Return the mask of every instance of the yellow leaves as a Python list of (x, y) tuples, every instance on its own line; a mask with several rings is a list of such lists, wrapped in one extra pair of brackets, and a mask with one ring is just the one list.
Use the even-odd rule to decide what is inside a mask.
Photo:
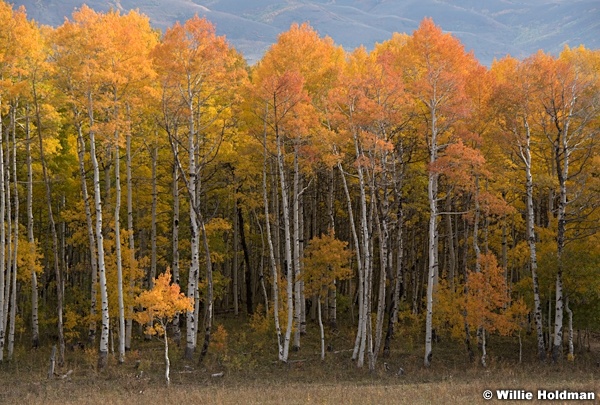
[(18, 276), (19, 281), (30, 281), (32, 277), (32, 271), (39, 275), (44, 271), (41, 263), (43, 257), (38, 247), (37, 242), (30, 243), (30, 242), (24, 239), (20, 238), (17, 259), (19, 269)]
[(320, 294), (322, 289), (332, 288), (334, 280), (340, 280), (349, 278), (352, 274), (352, 270), (349, 266), (349, 261), (352, 253), (347, 249), (348, 243), (335, 238), (334, 232), (331, 228), (328, 234), (315, 237), (311, 240), (305, 250), (303, 279), (305, 290), (307, 295), (314, 294)]
[[(520, 328), (524, 318), (529, 311), (523, 299), (511, 300), (508, 294), (503, 270), (497, 263), (494, 254), (485, 254), (480, 256), (481, 272), (469, 272), (466, 288), (459, 286), (453, 291), (446, 280), (440, 280), (436, 295), (437, 304), (434, 316), (434, 321), (439, 328), (449, 328), (452, 336), (456, 338), (464, 337), (464, 330), (465, 320), (470, 326), (472, 332), (479, 327), (484, 327), (487, 331), (507, 335)], [(530, 286), (518, 286), (516, 290), (530, 291)]]
[(143, 310), (135, 314), (136, 320), (141, 323), (147, 323), (153, 320), (158, 320), (160, 325), (155, 325), (151, 327), (149, 332), (161, 336), (164, 332), (165, 325), (178, 313), (193, 310), (193, 304), (192, 299), (185, 296), (180, 290), (179, 284), (170, 284), (171, 280), (171, 273), (169, 268), (167, 271), (155, 279), (152, 290), (143, 292), (137, 297), (135, 301)]
[(510, 302), (510, 298), (507, 293), (506, 282), (503, 269), (498, 265), (494, 254), (485, 254), (480, 256), (481, 272), (471, 272), (468, 277), (467, 287), (468, 291), (466, 302), (467, 318), (471, 325), (482, 326), (490, 332), (497, 332), (504, 335), (510, 334), (513, 330), (518, 329), (520, 320), (527, 312), (527, 308), (522, 300)]
[(222, 324), (218, 324), (215, 331), (211, 334), (211, 350), (220, 356), (225, 356), (227, 353), (227, 346), (228, 334), (225, 328)]

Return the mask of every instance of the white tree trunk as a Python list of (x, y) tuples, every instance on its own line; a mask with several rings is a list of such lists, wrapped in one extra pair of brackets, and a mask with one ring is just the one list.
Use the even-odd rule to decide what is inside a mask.
[[(129, 129), (126, 135), (126, 172), (127, 194), (127, 223), (128, 235), (129, 255), (128, 259), (129, 263), (129, 286), (128, 295), (131, 303), (133, 301), (133, 297), (135, 285), (135, 271), (137, 270), (135, 260), (135, 245), (133, 219), (133, 208), (132, 197), (133, 193), (131, 159), (131, 130)], [(125, 332), (125, 350), (131, 350), (132, 328), (133, 324), (132, 315), (134, 310), (133, 305), (129, 305), (127, 313)], [(173, 270), (173, 278), (178, 282), (178, 271)]]
[[(95, 233), (97, 245), (98, 261), (99, 283), (101, 299), (101, 312), (102, 322), (98, 362), (98, 368), (102, 369), (106, 367), (108, 354), (109, 332), (110, 325), (109, 320), (108, 296), (106, 275), (105, 256), (103, 242), (103, 235), (102, 231), (103, 223), (102, 207), (99, 166), (96, 153), (95, 138), (95, 134), (93, 130), (89, 130), (90, 144), (90, 153), (93, 171), (94, 193), (94, 203), (96, 220), (95, 223)], [(93, 128), (93, 113), (90, 108), (90, 127)]]
[(290, 225), (289, 202), (287, 192), (287, 184), (285, 177), (284, 159), (280, 137), (278, 133), (276, 136), (277, 150), (277, 158), (281, 188), (281, 197), (283, 213), (285, 246), (285, 267), (287, 283), (286, 294), (287, 292), (287, 324), (285, 336), (282, 361), (287, 362), (288, 357), (292, 328), (293, 330), (294, 306), (293, 296), (294, 276), (294, 271), (292, 263), (292, 251)]
[(157, 193), (157, 175), (158, 153), (158, 147), (153, 145), (148, 148), (151, 156), (151, 173), (152, 189), (151, 193), (152, 197), (151, 212), (151, 253), (150, 264), (149, 285), (149, 289), (153, 288), (154, 279), (157, 277), (157, 203), (158, 196)]
[[(431, 365), (432, 355), (432, 334), (433, 300), (434, 288), (437, 283), (438, 271), (438, 250), (437, 227), (437, 211), (438, 173), (429, 170), (428, 177), (428, 197), (430, 212), (429, 225), (428, 256), (427, 292), (426, 301), (426, 323), (424, 364), (427, 368)], [(436, 112), (435, 107), (430, 107), (431, 122), (430, 159), (430, 165), (433, 165), (437, 160), (438, 145), (437, 141)]]
[(96, 331), (96, 325), (97, 297), (98, 275), (98, 265), (96, 249), (96, 242), (94, 234), (94, 227), (92, 217), (86, 180), (86, 172), (84, 164), (85, 149), (85, 142), (83, 138), (81, 123), (77, 123), (78, 143), (78, 159), (83, 201), (86, 217), (87, 231), (90, 250), (91, 284), (90, 282), (90, 320), (88, 328), (88, 343), (93, 345), (95, 341)]
[(569, 300), (567, 295), (565, 298), (565, 311), (567, 312), (568, 318), (568, 329), (569, 333), (568, 344), (569, 355), (568, 357), (571, 361), (574, 360), (574, 354), (573, 331), (573, 313), (569, 306)]
[(10, 319), (8, 341), (8, 359), (12, 361), (14, 348), (16, 312), (17, 300), (16, 301), (17, 291), (18, 254), (19, 238), (19, 198), (18, 189), (17, 166), (16, 120), (16, 111), (13, 106), (12, 133), (12, 163), (13, 175), (14, 197), (14, 245), (12, 255), (13, 255), (12, 264), (13, 262), (10, 308)]
[[(367, 345), (370, 345), (372, 339), (370, 326), (371, 318), (371, 310), (372, 268), (372, 249), (369, 230), (369, 222), (367, 216), (366, 184), (362, 167), (360, 163), (357, 167), (357, 172), (359, 181), (360, 201), (360, 226), (362, 239), (360, 243), (363, 260), (363, 282), (362, 291), (363, 295), (362, 304), (362, 318), (359, 322), (360, 345), (357, 362), (357, 367), (362, 367), (364, 363), (364, 356), (367, 349)], [(364, 156), (359, 145), (358, 133), (354, 130), (354, 140), (357, 160)], [(368, 351), (371, 356), (372, 349), (369, 347)]]
[(297, 352), (300, 348), (300, 337), (302, 330), (301, 320), (302, 294), (301, 288), (300, 247), (300, 240), (301, 236), (300, 231), (300, 200), (301, 196), (300, 187), (300, 178), (298, 162), (297, 144), (294, 148), (294, 165), (293, 188), (293, 194), (292, 198), (293, 204), (293, 257), (294, 263), (293, 267), (294, 271), (294, 323), (295, 327), (294, 334), (293, 350)]
[[(180, 208), (179, 183), (179, 169), (175, 163), (173, 166), (173, 182), (172, 186), (173, 202), (173, 213), (172, 236), (172, 269), (173, 281), (176, 285), (180, 285), (179, 254), (179, 230)], [(178, 347), (181, 340), (181, 332), (179, 322), (179, 314), (173, 318), (173, 329), (174, 339)], [(173, 148), (179, 148), (176, 143)]]
[[(4, 301), (9, 298), (5, 297), (4, 289), (5, 291), (5, 247), (6, 243), (5, 214), (6, 200), (4, 172), (3, 132), (2, 115), (0, 113), (0, 363), (3, 361), (5, 340), (5, 328), (4, 330), (5, 318), (9, 315), (4, 312)], [(2, 100), (0, 97), (0, 111), (2, 104)]]
[[(188, 280), (187, 296), (194, 300), (194, 304), (196, 304), (199, 275), (199, 223), (196, 212), (197, 202), (197, 191), (196, 193), (197, 181), (196, 152), (195, 133), (194, 108), (191, 95), (188, 95), (189, 99), (189, 112), (190, 116), (189, 121), (188, 148), (188, 180), (187, 184), (190, 201), (190, 205), (191, 243), (191, 259)], [(197, 328), (197, 319), (195, 310), (187, 311), (186, 324), (186, 342), (185, 359), (191, 359), (196, 348)]]
[(536, 244), (533, 199), (532, 159), (530, 146), (531, 138), (530, 128), (525, 118), (524, 123), (526, 134), (525, 144), (520, 145), (520, 156), (525, 165), (526, 177), (527, 216), (527, 235), (530, 253), (530, 262), (534, 296), (534, 318), (536, 326), (538, 345), (538, 356), (541, 361), (545, 361), (546, 357), (545, 343), (543, 334), (542, 313), (540, 299), (539, 285), (537, 273), (537, 261)]
[(324, 329), (322, 319), (321, 302), (321, 298), (320, 293), (317, 297), (318, 320), (320, 332), (321, 348), (321, 360), (325, 360), (325, 344)]
[[(562, 353), (563, 329), (563, 308), (564, 304), (563, 299), (563, 255), (566, 235), (567, 181), (569, 177), (569, 160), (571, 149), (568, 143), (569, 135), (569, 122), (567, 117), (567, 121), (561, 131), (559, 131), (556, 141), (554, 154), (559, 185), (559, 194), (557, 222), (557, 261), (556, 290), (555, 324), (554, 327), (554, 343), (552, 353), (553, 362), (557, 362)], [(573, 111), (569, 111), (569, 116), (572, 112)]]
[(170, 384), (170, 369), (169, 348), (168, 343), (167, 326), (166, 324), (162, 324), (162, 325), (164, 332), (164, 347), (165, 353), (164, 351), (165, 361), (165, 378), (167, 386), (171, 385)]
[(357, 263), (359, 280), (358, 285), (358, 307), (359, 311), (358, 318), (358, 325), (352, 357), (352, 360), (357, 360), (363, 333), (361, 326), (364, 315), (362, 301), (363, 303), (363, 290), (364, 278), (361, 249), (355, 223), (350, 194), (345, 176), (341, 163), (338, 163), (338, 168), (341, 175), (343, 186), (346, 197), (348, 210), (348, 215), (354, 243), (354, 247)]
[[(32, 143), (30, 128), (29, 106), (26, 106), (26, 121), (25, 125), (26, 141), (27, 165), (27, 231), (29, 247), (29, 255), (35, 255), (35, 242), (33, 224), (34, 226), (33, 209), (33, 174), (31, 150), (31, 141)], [(31, 299), (32, 311), (32, 346), (36, 349), (39, 345), (39, 328), (38, 305), (38, 290), (37, 275), (35, 268), (31, 268), (31, 283), (32, 295)]]
[(275, 257), (271, 230), (268, 195), (267, 190), (267, 161), (266, 138), (266, 119), (265, 122), (264, 140), (263, 171), (262, 177), (263, 183), (263, 198), (265, 221), (265, 225), (269, 250), (269, 262), (271, 267), (272, 283), (273, 305), (274, 320), (277, 338), (278, 352), (278, 357), (279, 361), (286, 361), (283, 355), (283, 344), (279, 316), (279, 289), (278, 285), (279, 279), (279, 274), (277, 268), (277, 263)]
[(115, 177), (116, 199), (114, 215), (115, 227), (115, 248), (117, 272), (118, 305), (119, 323), (119, 340), (118, 344), (119, 350), (119, 365), (125, 361), (125, 320), (124, 299), (123, 280), (122, 257), (121, 245), (120, 224), (121, 194), (120, 161), (119, 133), (118, 129), (115, 133)]

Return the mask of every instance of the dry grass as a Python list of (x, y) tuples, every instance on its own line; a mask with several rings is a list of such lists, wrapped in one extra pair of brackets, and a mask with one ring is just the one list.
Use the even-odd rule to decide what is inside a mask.
[[(286, 365), (277, 362), (273, 347), (261, 337), (240, 332), (229, 338), (226, 352), (219, 355), (212, 353), (202, 365), (183, 361), (181, 351), (173, 345), (170, 388), (164, 384), (164, 366), (160, 342), (135, 342), (141, 350), (128, 353), (125, 365), (117, 365), (114, 357), (109, 358), (109, 367), (100, 373), (95, 370), (96, 355), (94, 350), (68, 352), (65, 366), (57, 371), (61, 375), (73, 370), (69, 377), (48, 379), (46, 375), (50, 348), (33, 351), (20, 348), (14, 361), (0, 365), (0, 404), (172, 404), (176, 403), (207, 404), (463, 404), (496, 402), (481, 399), (484, 389), (523, 389), (533, 391), (538, 389), (594, 391), (600, 395), (599, 368), (593, 353), (581, 352), (573, 363), (538, 365), (532, 354), (519, 365), (514, 341), (495, 339), (490, 348), (489, 368), (485, 369), (465, 359), (463, 348), (449, 340), (438, 343), (434, 349), (433, 366), (427, 370), (422, 365), (422, 347), (409, 341), (407, 336), (399, 336), (395, 342), (396, 348), (404, 342), (404, 349), (393, 351), (390, 359), (379, 359), (377, 370), (358, 369), (350, 359), (348, 336), (342, 331), (337, 338), (331, 340), (338, 351), (327, 353), (326, 361), (320, 362), (318, 340), (304, 337), (302, 350), (291, 354), (292, 362)], [(535, 353), (534, 342), (528, 342), (524, 353)], [(223, 371), (225, 376), (215, 379), (211, 374)], [(400, 366), (406, 371), (402, 376), (395, 375)], [(384, 370), (383, 361), (388, 363), (390, 370)]]

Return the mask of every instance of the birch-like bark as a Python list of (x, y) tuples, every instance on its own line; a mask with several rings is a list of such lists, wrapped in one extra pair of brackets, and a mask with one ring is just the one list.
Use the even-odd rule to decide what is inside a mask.
[[(276, 262), (272, 237), (271, 230), (268, 195), (267, 188), (267, 148), (266, 144), (267, 140), (267, 124), (265, 118), (264, 126), (263, 143), (263, 161), (262, 186), (265, 223), (269, 253), (269, 262), (271, 267), (272, 283), (273, 306), (274, 320), (277, 338), (278, 350), (278, 357), (279, 361), (287, 361), (284, 357), (282, 335), (279, 318), (279, 289), (278, 285), (279, 281), (279, 275)], [(268, 110), (264, 112), (267, 117)]]
[[(4, 301), (9, 298), (5, 297), (5, 262), (6, 228), (5, 227), (5, 214), (6, 200), (4, 172), (4, 141), (3, 136), (4, 134), (2, 120), (2, 114), (0, 114), (0, 363), (3, 361), (5, 340), (5, 329), (4, 327), (6, 314), (4, 310)], [(1, 112), (2, 100), (0, 96), (0, 110)]]
[[(362, 311), (363, 316), (358, 328), (359, 332), (361, 336), (357, 362), (357, 367), (361, 368), (364, 364), (364, 359), (365, 351), (370, 344), (372, 339), (370, 325), (371, 319), (370, 314), (372, 279), (372, 249), (369, 230), (369, 222), (367, 216), (366, 184), (362, 164), (357, 164), (357, 170), (359, 182), (360, 200), (360, 226), (362, 239), (361, 248), (363, 260), (363, 286), (362, 290), (363, 296), (362, 304), (363, 308)], [(364, 157), (359, 144), (358, 133), (354, 131), (354, 140), (357, 160)], [(372, 353), (370, 346), (368, 352)]]
[(320, 333), (321, 349), (321, 360), (325, 360), (325, 343), (324, 330), (322, 318), (321, 303), (321, 298), (319, 294), (317, 297), (317, 304), (318, 320)]
[[(553, 362), (557, 362), (562, 353), (563, 331), (563, 309), (564, 305), (563, 298), (563, 271), (564, 269), (563, 256), (565, 244), (567, 217), (566, 219), (567, 197), (567, 181), (569, 177), (569, 170), (570, 156), (572, 149), (569, 143), (569, 131), (570, 117), (573, 112), (573, 104), (575, 100), (575, 96), (573, 96), (573, 100), (567, 115), (565, 124), (560, 129), (560, 124), (556, 123), (558, 130), (556, 139), (554, 145), (554, 156), (555, 160), (557, 177), (559, 185), (559, 192), (557, 222), (557, 259), (556, 292), (555, 300), (556, 298), (554, 333), (554, 343), (552, 351), (552, 356)], [(558, 121), (557, 115), (555, 120)]]
[[(199, 222), (197, 217), (196, 208), (198, 206), (196, 189), (197, 185), (196, 151), (195, 132), (194, 108), (191, 90), (189, 88), (188, 93), (189, 125), (188, 144), (188, 178), (187, 185), (190, 202), (190, 213), (191, 233), (190, 237), (191, 241), (191, 259), (188, 280), (187, 296), (193, 300), (195, 306), (197, 298), (197, 294), (199, 275)], [(188, 360), (192, 358), (196, 347), (197, 329), (197, 320), (195, 316), (195, 310), (188, 310), (186, 320), (186, 347), (184, 357)]]
[[(126, 136), (126, 171), (127, 197), (127, 221), (128, 237), (129, 253), (128, 257), (129, 265), (129, 289), (128, 294), (130, 302), (133, 302), (133, 293), (134, 295), (136, 265), (135, 260), (135, 245), (133, 219), (133, 201), (132, 168), (131, 144), (132, 140), (131, 131), (129, 127)], [(133, 306), (129, 304), (127, 314), (125, 332), (125, 350), (131, 350), (132, 331), (133, 323), (132, 317), (133, 311)], [(173, 278), (178, 284), (178, 268), (176, 273), (175, 268), (173, 271)]]
[(302, 331), (301, 318), (301, 306), (302, 294), (301, 287), (300, 250), (300, 222), (299, 218), (300, 214), (300, 202), (301, 194), (300, 189), (301, 185), (298, 161), (298, 145), (294, 146), (294, 164), (293, 187), (293, 193), (292, 197), (293, 205), (293, 218), (294, 224), (293, 229), (293, 233), (294, 287), (294, 322), (295, 328), (294, 335), (293, 350), (297, 352), (300, 348), (300, 336)]
[(105, 255), (103, 243), (104, 236), (102, 230), (103, 224), (102, 203), (99, 166), (97, 158), (95, 140), (93, 107), (91, 95), (88, 95), (89, 108), (88, 112), (89, 116), (90, 126), (89, 134), (90, 140), (90, 153), (93, 172), (94, 194), (95, 222), (95, 233), (97, 246), (98, 262), (99, 283), (101, 300), (101, 317), (102, 321), (100, 341), (98, 361), (98, 369), (102, 370), (106, 367), (108, 358), (109, 331), (110, 327), (108, 300), (105, 259)]
[(293, 287), (294, 285), (294, 271), (292, 263), (292, 249), (290, 225), (289, 202), (287, 192), (288, 185), (285, 178), (284, 157), (281, 143), (280, 134), (276, 132), (276, 137), (277, 159), (279, 174), (281, 189), (281, 199), (283, 212), (285, 248), (284, 249), (285, 258), (284, 265), (286, 273), (287, 286), (286, 290), (287, 296), (287, 323), (283, 351), (283, 357), (282, 361), (287, 362), (291, 337), (291, 333), (293, 328), (294, 312)]
[(119, 340), (118, 345), (119, 357), (118, 361), (120, 365), (125, 361), (125, 320), (124, 299), (123, 280), (122, 257), (121, 245), (120, 224), (121, 196), (120, 158), (119, 135), (119, 131), (115, 130), (115, 177), (116, 199), (114, 215), (115, 227), (115, 248), (117, 272), (118, 312), (119, 316), (118, 320), (119, 324)]
[[(179, 185), (179, 169), (175, 163), (173, 166), (172, 190), (173, 202), (173, 213), (172, 236), (172, 265), (171, 263), (173, 278), (173, 282), (178, 286), (180, 285), (179, 262), (179, 226), (180, 208)], [(179, 315), (176, 315), (173, 320), (173, 332), (174, 340), (179, 347), (181, 340), (181, 331), (179, 323)], [(173, 148), (179, 148), (176, 143)]]
[(337, 166), (340, 172), (347, 203), (350, 226), (354, 243), (354, 247), (358, 270), (358, 275), (359, 279), (357, 296), (358, 294), (358, 325), (352, 357), (352, 360), (357, 360), (363, 333), (362, 328), (363, 323), (362, 322), (364, 316), (363, 309), (363, 293), (364, 277), (362, 257), (360, 244), (356, 228), (352, 206), (352, 202), (345, 176), (341, 163), (339, 161)]
[(538, 346), (538, 357), (541, 362), (545, 361), (546, 357), (545, 343), (543, 334), (542, 313), (538, 278), (537, 273), (537, 260), (534, 211), (533, 202), (533, 187), (531, 145), (531, 134), (529, 125), (527, 119), (524, 119), (525, 137), (525, 143), (519, 145), (520, 156), (525, 165), (526, 183), (527, 211), (527, 235), (530, 254), (530, 265), (533, 284), (534, 300), (534, 318), (536, 327)]
[(158, 202), (157, 183), (158, 146), (150, 146), (151, 164), (151, 170), (152, 188), (151, 192), (152, 196), (151, 211), (151, 254), (150, 273), (148, 279), (149, 289), (153, 288), (154, 279), (157, 277), (157, 206)]
[(170, 366), (169, 351), (168, 342), (167, 329), (166, 325), (163, 325), (164, 335), (165, 361), (165, 378), (167, 386), (171, 385), (170, 384)]
[[(424, 362), (425, 367), (430, 367), (432, 358), (432, 335), (433, 301), (434, 287), (437, 283), (438, 271), (438, 249), (437, 226), (437, 206), (438, 180), (439, 174), (430, 170), (428, 174), (428, 198), (430, 211), (428, 241), (428, 267), (427, 282), (426, 315), (425, 351)], [(437, 160), (438, 147), (436, 115), (437, 113), (433, 104), (430, 106), (431, 128), (431, 137), (429, 147), (430, 160), (429, 162), (432, 166)]]
[[(388, 226), (388, 205), (387, 200), (389, 197), (386, 185), (383, 185), (382, 208), (381, 218), (379, 212), (375, 209), (375, 215), (377, 230), (379, 237), (379, 249), (380, 263), (377, 312), (376, 318), (375, 337), (375, 343), (370, 368), (374, 370), (377, 358), (380, 350), (383, 337), (383, 327), (385, 311), (386, 295), (386, 285), (388, 269), (390, 265), (389, 248), (390, 238)], [(372, 198), (376, 198), (373, 194)]]
[(96, 331), (97, 294), (98, 278), (98, 263), (94, 230), (86, 179), (86, 172), (84, 164), (85, 149), (85, 142), (83, 137), (81, 124), (77, 122), (78, 159), (83, 201), (86, 218), (87, 231), (90, 250), (91, 281), (90, 286), (90, 322), (88, 326), (88, 343), (92, 345), (95, 343)]
[[(404, 167), (401, 168), (399, 173), (395, 167), (394, 178), (394, 192), (396, 200), (396, 262), (396, 269), (394, 277), (394, 285), (389, 322), (384, 344), (383, 356), (388, 357), (390, 353), (391, 340), (395, 332), (395, 327), (398, 317), (399, 307), (401, 295), (401, 289), (403, 285), (404, 269), (404, 218), (403, 195)], [(404, 152), (400, 143), (400, 155)], [(403, 161), (400, 165), (404, 165)]]
[(5, 156), (7, 165), (5, 168), (5, 191), (7, 204), (6, 211), (6, 225), (7, 229), (6, 244), (6, 269), (7, 273), (5, 277), (6, 281), (4, 294), (5, 298), (4, 305), (4, 311), (5, 315), (3, 328), (5, 332), (5, 340), (8, 340), (8, 323), (10, 319), (9, 309), (10, 297), (10, 291), (12, 283), (12, 245), (13, 241), (12, 236), (13, 231), (12, 224), (12, 206), (10, 172), (11, 172), (10, 167), (11, 158), (10, 149), (10, 132), (7, 137)]
[(573, 313), (569, 306), (569, 301), (568, 296), (565, 296), (565, 310), (568, 316), (568, 330), (569, 334), (568, 343), (568, 347), (569, 353), (568, 352), (568, 357), (572, 362), (574, 359), (574, 353), (573, 330)]
[(17, 272), (18, 270), (17, 255), (19, 248), (19, 189), (17, 186), (17, 156), (16, 127), (16, 107), (14, 104), (11, 109), (12, 145), (12, 169), (14, 193), (14, 205), (15, 209), (14, 214), (14, 231), (11, 231), (14, 242), (14, 246), (11, 253), (12, 257), (12, 266), (10, 302), (10, 321), (8, 327), (8, 348), (7, 357), (10, 362), (13, 357), (13, 353), (15, 345), (15, 319), (17, 315)]
[(208, 240), (204, 220), (199, 211), (198, 214), (198, 218), (200, 221), (200, 228), (202, 232), (205, 254), (206, 265), (207, 289), (205, 303), (205, 315), (203, 324), (204, 330), (204, 340), (198, 363), (201, 363), (206, 355), (207, 354), (210, 341), (212, 328), (214, 305), (213, 277), (212, 262)]
[(7, 355), (9, 362), (13, 357), (15, 333), (16, 310), (17, 302), (16, 298), (17, 294), (17, 283), (18, 261), (17, 263), (19, 240), (19, 197), (18, 188), (17, 165), (16, 121), (16, 106), (12, 106), (12, 113), (11, 123), (12, 131), (12, 166), (13, 172), (14, 202), (14, 231), (13, 235), (14, 241), (14, 245), (12, 253), (12, 262), (13, 264), (10, 303), (10, 316), (8, 340), (8, 348)]
[[(27, 164), (27, 198), (26, 202), (27, 218), (27, 234), (29, 246), (29, 254), (32, 258), (36, 253), (36, 249), (33, 225), (34, 225), (33, 210), (33, 174), (31, 150), (31, 141), (32, 143), (31, 133), (29, 111), (29, 106), (26, 106), (26, 120), (25, 125)], [(38, 305), (38, 291), (37, 274), (34, 268), (29, 269), (31, 276), (31, 287), (32, 295), (31, 299), (32, 311), (31, 326), (32, 324), (32, 346), (36, 349), (39, 345), (39, 328)]]

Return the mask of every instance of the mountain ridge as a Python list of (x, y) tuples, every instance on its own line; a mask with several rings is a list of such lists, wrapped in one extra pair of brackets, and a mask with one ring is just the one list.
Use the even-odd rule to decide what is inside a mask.
[(234, 0), (116, 0), (112, 1), (100, 0), (21, 0), (14, 2), (15, 7), (24, 5), (29, 17), (43, 24), (57, 26), (85, 3), (94, 10), (106, 12), (112, 8), (125, 12), (136, 9), (148, 16), (153, 26), (163, 30), (178, 21), (182, 22), (196, 14), (209, 20), (216, 26), (217, 34), (222, 35), (252, 63), (256, 62), (277, 39), (278, 34), (287, 30), (293, 22), (308, 22), (323, 36), (328, 36), (349, 51), (363, 44), (369, 50), (377, 43), (390, 39), (393, 32), (412, 33), (424, 17), (430, 17), (446, 32), (450, 32), (461, 40), (467, 51), (472, 50), (481, 63), (489, 66), (494, 58), (500, 58), (508, 54), (522, 59), (540, 49), (557, 55), (566, 44), (573, 47), (582, 44), (590, 49), (600, 48), (600, 3), (596, 0), (530, 0), (526, 1), (496, 0), (483, 2), (475, 0), (293, 0), (282, 1), (260, 0), (245, 2)]

